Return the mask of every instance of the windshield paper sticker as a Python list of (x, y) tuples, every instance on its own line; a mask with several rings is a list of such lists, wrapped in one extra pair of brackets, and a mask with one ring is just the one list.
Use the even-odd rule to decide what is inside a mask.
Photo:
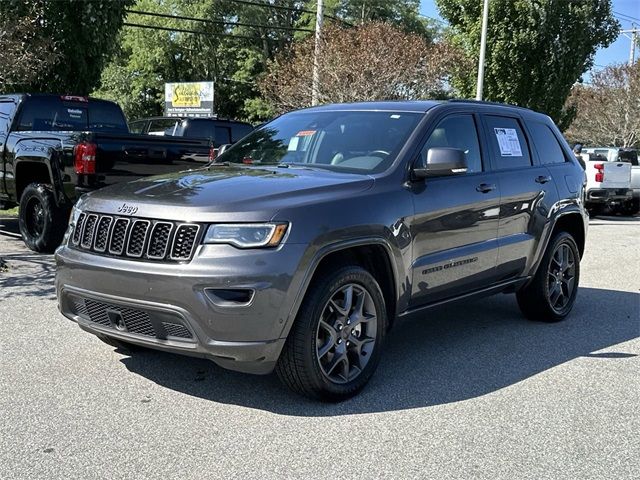
[(522, 157), (522, 152), (516, 129), (506, 128), (494, 128), (495, 135), (499, 144), (501, 156), (516, 157)]
[(305, 131), (301, 131), (296, 134), (296, 137), (300, 137), (311, 136), (315, 134), (316, 132), (316, 130), (303, 130)]

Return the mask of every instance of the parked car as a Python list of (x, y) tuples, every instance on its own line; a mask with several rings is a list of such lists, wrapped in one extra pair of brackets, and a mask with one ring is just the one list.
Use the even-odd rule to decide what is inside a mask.
[(174, 136), (194, 138), (205, 138), (210, 140), (216, 149), (223, 145), (235, 143), (242, 138), (253, 131), (253, 127), (248, 123), (230, 120), (215, 118), (159, 117), (153, 117), (130, 122), (129, 127), (132, 132), (142, 134), (164, 136)]
[(199, 166), (213, 156), (212, 146), (208, 140), (191, 138), (162, 138), (130, 134), (123, 114), (119, 106), (112, 102), (75, 96), (18, 94), (14, 95), (0, 95), (0, 202), (8, 206), (19, 204), (19, 228), (26, 245), (36, 252), (52, 252), (59, 244), (63, 236), (71, 206), (76, 199), (84, 193), (116, 183), (151, 175), (173, 172)]
[(208, 358), (226, 368), (263, 375), (275, 369), (282, 381), (296, 392), (324, 400), (342, 400), (357, 393), (371, 378), (381, 358), (387, 332), (399, 319), (411, 316), (425, 317), (431, 308), (458, 300), (502, 292), (514, 293), (526, 318), (551, 323), (566, 318), (576, 298), (588, 219), (583, 204), (585, 173), (550, 117), (524, 109), (487, 103), (415, 101), (329, 105), (288, 113), (261, 127), (232, 147), (206, 168), (122, 184), (85, 195), (74, 209), (63, 247), (57, 250), (56, 289), (61, 313), (110, 345), (131, 349), (140, 346)]
[(631, 172), (630, 187), (633, 190), (631, 198), (625, 198), (614, 206), (614, 212), (630, 215), (634, 215), (640, 212), (640, 164), (637, 150), (629, 148), (607, 147), (594, 147), (592, 148), (584, 148), (583, 151), (591, 155), (599, 155), (609, 162), (618, 163), (622, 162), (629, 163)]

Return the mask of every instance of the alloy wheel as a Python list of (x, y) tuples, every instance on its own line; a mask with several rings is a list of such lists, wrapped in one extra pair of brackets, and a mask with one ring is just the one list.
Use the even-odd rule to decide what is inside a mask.
[(549, 266), (548, 277), (548, 298), (550, 306), (557, 312), (560, 312), (569, 305), (576, 286), (576, 268), (574, 252), (567, 243), (561, 243), (554, 252)]
[(369, 361), (376, 343), (377, 331), (377, 314), (375, 304), (372, 297), (367, 290), (358, 284), (350, 283), (335, 291), (323, 308), (316, 332), (316, 349), (317, 359), (323, 374), (333, 383), (342, 384), (352, 381), (360, 375)]

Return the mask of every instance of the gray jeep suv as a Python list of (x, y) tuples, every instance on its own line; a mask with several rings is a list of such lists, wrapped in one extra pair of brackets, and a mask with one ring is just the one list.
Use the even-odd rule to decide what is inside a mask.
[(471, 101), (417, 101), (330, 105), (288, 113), (257, 129), (204, 168), (120, 184), (85, 195), (74, 208), (64, 244), (57, 250), (56, 287), (61, 313), (112, 346), (131, 349), (134, 345), (208, 358), (225, 368), (264, 375), (275, 369), (282, 381), (298, 393), (325, 400), (341, 400), (358, 392), (372, 376), (381, 357), (386, 335), (396, 320), (415, 314), (427, 320), (429, 309), (452, 301), (501, 292), (516, 294), (522, 313), (532, 320), (551, 322), (563, 319), (570, 312), (576, 297), (587, 224), (583, 203), (585, 175), (556, 126), (547, 116), (521, 108)]

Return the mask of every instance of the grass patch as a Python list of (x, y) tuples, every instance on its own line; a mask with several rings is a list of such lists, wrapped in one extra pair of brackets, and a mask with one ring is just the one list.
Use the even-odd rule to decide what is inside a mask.
[(18, 208), (16, 205), (16, 207), (9, 209), (3, 210), (5, 209), (0, 209), (0, 217), (17, 217), (18, 215)]

